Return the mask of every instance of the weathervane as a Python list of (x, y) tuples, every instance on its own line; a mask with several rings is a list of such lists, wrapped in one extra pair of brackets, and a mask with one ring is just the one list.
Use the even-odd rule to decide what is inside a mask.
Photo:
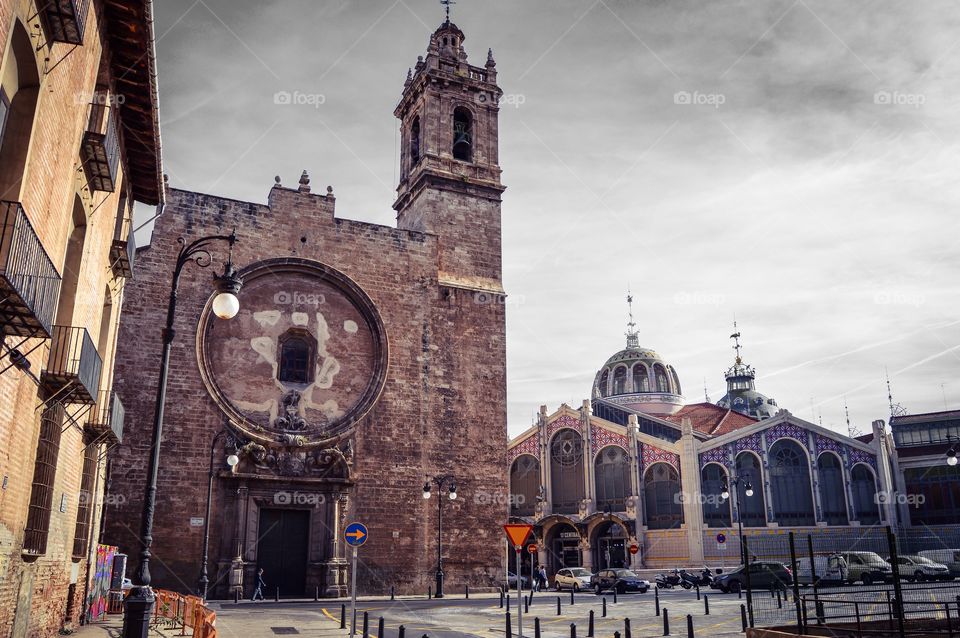
[(740, 352), (742, 347), (739, 341), (741, 334), (737, 329), (737, 323), (735, 318), (734, 321), (734, 333), (729, 336), (735, 341), (735, 346), (732, 347), (736, 352), (736, 363), (738, 364), (742, 363)]
[(446, 22), (449, 23), (450, 21), (450, 6), (457, 3), (453, 0), (440, 0), (440, 4), (444, 6), (446, 11)]
[(632, 309), (633, 298), (628, 285), (628, 293), (627, 297), (629, 318), (628, 324), (628, 329), (626, 333), (627, 339), (627, 347), (631, 347), (638, 348), (639, 346), (638, 334), (635, 328), (636, 324), (635, 325)]

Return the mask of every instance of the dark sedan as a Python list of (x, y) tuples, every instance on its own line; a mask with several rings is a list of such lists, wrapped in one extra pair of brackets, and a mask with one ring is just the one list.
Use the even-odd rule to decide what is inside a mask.
[(602, 570), (592, 576), (590, 582), (590, 586), (594, 590), (595, 594), (599, 595), (604, 591), (617, 591), (618, 593), (633, 592), (645, 593), (649, 589), (650, 585), (649, 581), (643, 579), (629, 569), (608, 569)]
[[(793, 583), (792, 573), (783, 563), (769, 561), (755, 561), (750, 563), (750, 585), (752, 589), (784, 590)], [(725, 593), (736, 592), (746, 588), (747, 575), (742, 565), (728, 573), (718, 576), (715, 580), (713, 586)]]

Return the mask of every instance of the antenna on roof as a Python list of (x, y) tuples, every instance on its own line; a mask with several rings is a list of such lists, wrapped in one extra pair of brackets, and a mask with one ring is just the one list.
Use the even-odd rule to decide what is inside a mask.
[(848, 434), (851, 438), (855, 438), (862, 435), (864, 433), (851, 425), (848, 405), (847, 400), (845, 395), (844, 397), (844, 402), (845, 416)]
[(440, 0), (440, 4), (444, 6), (446, 11), (446, 22), (449, 23), (450, 21), (450, 6), (457, 3), (453, 0)]
[(898, 403), (894, 403), (893, 399), (889, 374), (887, 367), (885, 366), (886, 383), (888, 392), (888, 398), (890, 414), (891, 418), (895, 416), (902, 416), (906, 414), (906, 410)]
[(632, 310), (632, 306), (633, 298), (628, 284), (628, 293), (627, 298), (629, 319), (627, 325), (628, 329), (626, 333), (627, 341), (627, 347), (639, 348), (638, 332), (637, 333)]
[(710, 401), (710, 399), (707, 387), (707, 381), (705, 376), (704, 379), (704, 384), (705, 400), (708, 404)]

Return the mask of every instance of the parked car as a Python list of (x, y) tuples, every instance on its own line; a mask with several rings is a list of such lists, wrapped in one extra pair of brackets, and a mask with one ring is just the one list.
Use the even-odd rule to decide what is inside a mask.
[(579, 591), (582, 589), (590, 589), (591, 583), (592, 573), (586, 569), (581, 567), (574, 567), (570, 568), (563, 568), (557, 571), (554, 582), (554, 586), (557, 591), (564, 589), (570, 589), (574, 591)]
[(951, 579), (960, 577), (960, 549), (937, 549), (935, 550), (925, 550), (918, 552), (918, 555), (944, 565), (948, 568)]
[[(791, 571), (782, 563), (770, 561), (755, 561), (750, 563), (750, 585), (752, 589), (783, 590), (793, 584), (793, 578)], [(729, 572), (716, 577), (714, 585), (724, 593), (737, 592), (746, 588), (747, 574), (743, 565)]]
[[(511, 589), (515, 589), (517, 586), (517, 576), (512, 571), (508, 573), (508, 587)], [(526, 576), (521, 576), (521, 588), (530, 588), (530, 579)]]
[(915, 582), (930, 580), (952, 580), (949, 570), (945, 565), (935, 562), (925, 557), (917, 555), (902, 555), (898, 557), (898, 564), (900, 577), (909, 581)]
[(591, 577), (590, 586), (598, 596), (604, 591), (610, 591), (615, 590), (619, 593), (623, 593), (632, 591), (644, 593), (650, 588), (650, 582), (641, 578), (631, 570), (625, 569), (608, 569), (599, 571)]
[(799, 584), (808, 585), (814, 584), (814, 575), (818, 585), (834, 584), (839, 585), (847, 582), (848, 572), (846, 561), (842, 555), (834, 553), (827, 555), (815, 555), (812, 567), (810, 557), (798, 558), (796, 579)]
[(847, 564), (847, 582), (852, 584), (859, 581), (865, 585), (869, 585), (875, 582), (886, 582), (892, 580), (892, 566), (875, 553), (867, 551), (849, 551), (841, 553)]

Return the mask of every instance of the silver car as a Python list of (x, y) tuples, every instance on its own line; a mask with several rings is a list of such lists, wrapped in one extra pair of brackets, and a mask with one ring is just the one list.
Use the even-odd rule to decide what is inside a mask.
[(590, 587), (591, 572), (584, 568), (580, 567), (573, 567), (571, 568), (561, 568), (555, 575), (554, 587), (558, 592), (562, 589), (571, 589), (574, 591), (579, 591)]

